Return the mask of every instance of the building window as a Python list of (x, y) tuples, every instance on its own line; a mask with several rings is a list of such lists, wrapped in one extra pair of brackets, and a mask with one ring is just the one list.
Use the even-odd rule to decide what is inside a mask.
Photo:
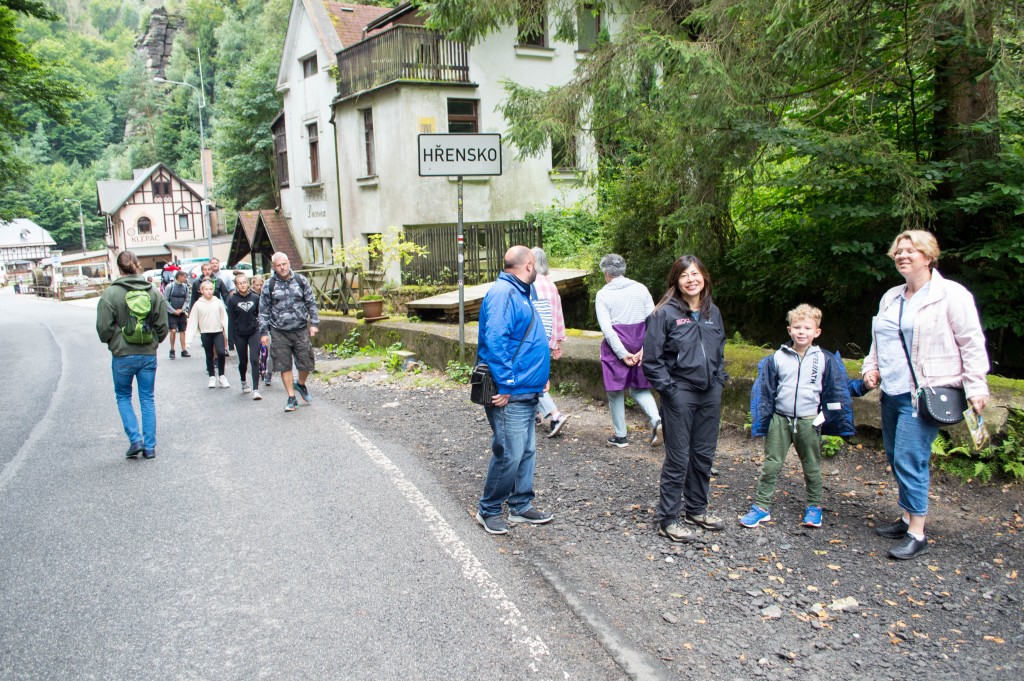
[(319, 157), (318, 142), (318, 125), (314, 123), (306, 126), (309, 149), (310, 173), (310, 183), (316, 183), (320, 181)]
[(552, 151), (552, 170), (569, 170), (574, 171), (578, 169), (578, 161), (577, 144), (575, 136), (571, 135), (565, 137), (553, 136), (551, 145)]
[(306, 238), (307, 254), (308, 264), (330, 264), (333, 259), (333, 238)]
[(178, 231), (190, 231), (189, 216), (185, 214), (178, 214)]
[(150, 234), (152, 231), (152, 224), (150, 219), (146, 217), (140, 217), (137, 222), (137, 230), (139, 234)]
[(479, 130), (477, 108), (478, 102), (475, 100), (447, 99), (448, 125), (448, 133), (477, 133)]
[(363, 119), (363, 126), (366, 162), (366, 176), (376, 176), (375, 159), (375, 148), (372, 109), (366, 109), (362, 111)]
[(520, 5), (523, 15), (517, 25), (517, 44), (526, 46), (547, 47), (546, 36), (547, 20), (544, 0), (524, 0)]
[(316, 53), (310, 56), (301, 60), (303, 74), (303, 78), (308, 78), (318, 73), (318, 63)]
[[(367, 267), (368, 271), (376, 272), (381, 270), (383, 263), (382, 257), (378, 249), (369, 253)], [(374, 237), (382, 237), (382, 235), (378, 233), (368, 233), (364, 235), (368, 245), (372, 241)]]
[(167, 180), (154, 180), (152, 183), (154, 199), (163, 198), (169, 198), (171, 195), (171, 183)]
[(595, 47), (601, 28), (601, 16), (599, 11), (591, 4), (586, 4), (578, 9), (578, 50), (582, 52), (591, 51)]
[(284, 117), (283, 116), (273, 125), (272, 130), (274, 137), (274, 144), (276, 159), (276, 169), (278, 182), (280, 187), (287, 187), (289, 184), (287, 140)]

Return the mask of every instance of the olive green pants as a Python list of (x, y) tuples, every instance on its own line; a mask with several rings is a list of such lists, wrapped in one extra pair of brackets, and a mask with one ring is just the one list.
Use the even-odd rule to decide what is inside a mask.
[[(822, 498), (821, 445), (820, 434), (811, 417), (794, 419), (775, 413), (772, 418), (764, 445), (764, 458), (755, 499), (755, 504), (766, 510), (770, 510), (770, 501), (776, 489), (778, 475), (781, 470), (791, 445), (795, 445), (797, 453), (802, 465), (807, 492), (807, 506), (820, 506)], [(796, 433), (793, 425), (796, 421)]]

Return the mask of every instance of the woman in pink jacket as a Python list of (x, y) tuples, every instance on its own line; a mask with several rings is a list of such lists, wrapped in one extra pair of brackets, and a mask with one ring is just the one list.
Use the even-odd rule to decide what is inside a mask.
[(928, 551), (925, 523), (928, 510), (931, 446), (940, 429), (920, 413), (918, 390), (925, 387), (962, 386), (972, 408), (980, 415), (988, 399), (986, 376), (989, 365), (981, 323), (972, 295), (961, 285), (945, 278), (934, 268), (941, 252), (932, 233), (922, 230), (908, 230), (897, 236), (888, 252), (906, 283), (892, 288), (883, 295), (878, 314), (872, 321), (872, 346), (862, 366), (865, 387), (882, 387), (881, 401), (883, 444), (898, 487), (898, 502), (903, 515), (893, 523), (875, 528), (880, 536), (902, 540), (888, 552), (891, 558), (906, 560)]

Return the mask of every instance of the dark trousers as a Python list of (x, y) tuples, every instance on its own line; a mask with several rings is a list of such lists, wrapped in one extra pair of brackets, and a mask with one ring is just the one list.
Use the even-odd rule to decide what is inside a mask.
[(261, 376), (259, 368), (260, 362), (260, 336), (258, 332), (255, 332), (250, 335), (235, 334), (234, 338), (238, 356), (240, 380), (244, 382), (247, 378), (247, 368), (251, 367), (254, 384), (258, 384)]
[[(224, 344), (224, 335), (221, 331), (214, 333), (201, 333), (201, 341), (205, 352), (206, 360), (206, 367), (209, 376), (223, 375), (225, 366), (226, 356)], [(216, 375), (214, 371), (214, 353), (216, 350), (216, 356)]]
[(661, 392), (661, 405), (665, 452), (665, 456), (660, 479), (660, 497), (656, 519), (664, 524), (677, 519), (683, 510), (689, 515), (701, 515), (706, 512), (711, 468), (715, 457), (719, 432), (722, 385), (716, 385), (705, 392), (681, 387), (670, 395)]

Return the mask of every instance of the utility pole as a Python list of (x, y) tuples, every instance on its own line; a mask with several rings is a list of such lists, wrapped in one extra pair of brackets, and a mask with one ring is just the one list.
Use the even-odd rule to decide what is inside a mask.
[(82, 250), (83, 254), (87, 252), (87, 245), (86, 240), (84, 220), (81, 201), (76, 199), (71, 199), (65, 198), (64, 201), (70, 203), (77, 203), (78, 207), (80, 224), (81, 236)]

